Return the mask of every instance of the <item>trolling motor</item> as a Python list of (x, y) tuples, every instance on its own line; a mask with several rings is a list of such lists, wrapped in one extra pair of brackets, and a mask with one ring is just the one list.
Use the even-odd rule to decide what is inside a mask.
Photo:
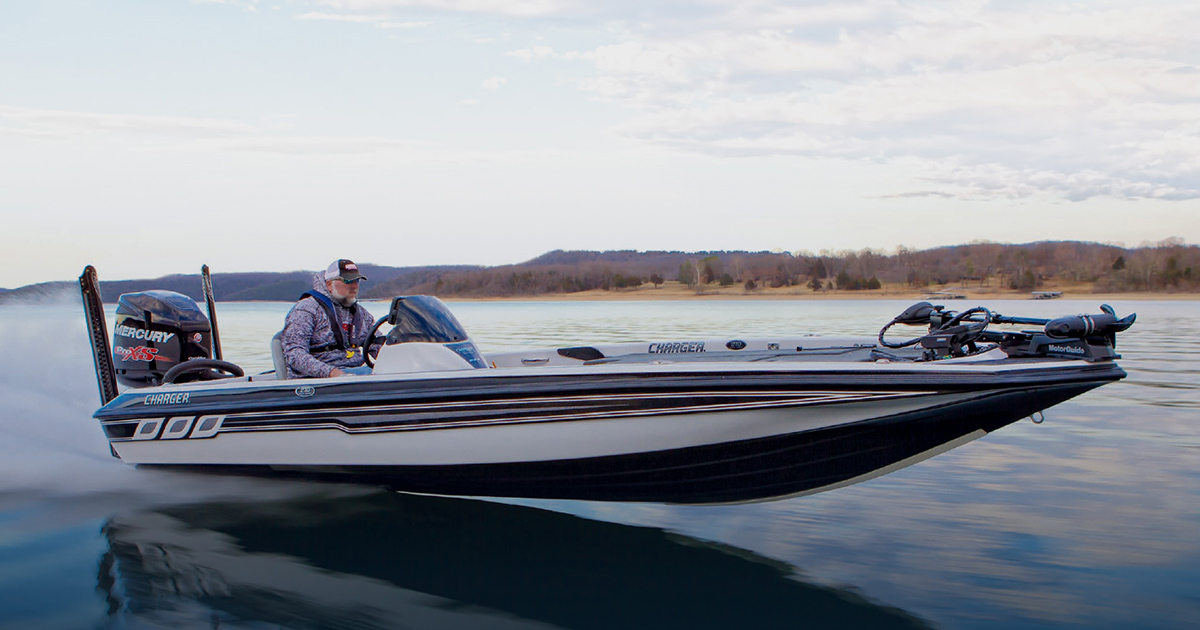
[(1136, 314), (1132, 314), (1124, 318), (1118, 319), (1113, 308), (1109, 305), (1105, 304), (1100, 307), (1103, 313), (1098, 315), (1082, 315), (1063, 317), (1046, 322), (1044, 330), (1046, 334), (1052, 337), (1063, 338), (1085, 339), (1093, 336), (1102, 336), (1108, 339), (1113, 348), (1116, 344), (1116, 333), (1126, 331), (1136, 321)]
[(1043, 323), (1043, 332), (1006, 333), (999, 346), (1010, 356), (1038, 356), (1080, 358), (1090, 361), (1111, 360), (1121, 358), (1115, 351), (1117, 333), (1125, 331), (1132, 326), (1136, 319), (1135, 313), (1122, 318), (1117, 317), (1113, 308), (1106, 304), (1101, 306), (1101, 314), (1069, 316), (1034, 322), (1017, 318), (1008, 318), (1015, 321), (1002, 321), (998, 323)]
[[(921, 302), (911, 306), (882, 328), (878, 337), (880, 345), (890, 348), (903, 348), (919, 344), (925, 350), (923, 360), (967, 356), (981, 352), (978, 342), (997, 344), (987, 348), (1000, 347), (1009, 357), (1056, 357), (1084, 359), (1090, 361), (1113, 360), (1121, 357), (1115, 353), (1116, 333), (1126, 331), (1136, 321), (1136, 313), (1119, 319), (1108, 304), (1101, 305), (1101, 314), (1087, 314), (1048, 319), (1005, 316), (983, 307), (976, 307), (960, 312), (946, 311), (943, 306)], [(928, 334), (898, 343), (888, 341), (883, 337), (894, 324), (929, 325)], [(1041, 325), (1043, 330), (1013, 332), (988, 330), (988, 324)]]

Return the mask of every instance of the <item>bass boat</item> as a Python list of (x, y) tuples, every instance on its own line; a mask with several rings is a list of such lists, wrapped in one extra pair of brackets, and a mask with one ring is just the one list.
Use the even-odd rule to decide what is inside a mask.
[[(380, 351), (367, 359), (371, 373), (320, 379), (288, 379), (278, 335), (272, 342), (275, 371), (252, 375), (222, 358), (210, 276), (201, 270), (208, 315), (188, 296), (163, 290), (120, 295), (111, 348), (95, 270), (89, 266), (79, 278), (103, 406), (95, 413), (116, 457), (136, 466), (372, 484), (407, 492), (445, 495), (684, 503), (729, 503), (795, 496), (855, 483), (926, 459), (1126, 375), (1116, 362), (1116, 335), (1133, 325), (1135, 314), (1120, 318), (1105, 304), (1097, 314), (1045, 319), (1005, 316), (980, 306), (957, 312), (926, 302), (917, 303), (887, 323), (876, 337), (783, 336), (763, 338), (672, 339), (483, 353), (443, 303), (432, 296), (397, 296), (370, 333)], [(901, 341), (886, 336), (895, 325), (925, 326), (923, 333)]]

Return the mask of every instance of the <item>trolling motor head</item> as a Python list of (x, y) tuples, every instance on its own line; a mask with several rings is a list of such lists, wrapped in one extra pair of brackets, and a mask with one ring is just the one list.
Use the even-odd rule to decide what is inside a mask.
[(1102, 314), (1092, 315), (1079, 315), (1057, 318), (1046, 323), (1044, 329), (1045, 334), (1055, 339), (1085, 339), (1089, 337), (1101, 337), (1107, 339), (1110, 345), (1115, 347), (1116, 333), (1126, 331), (1136, 321), (1136, 313), (1119, 319), (1115, 316), (1115, 310), (1109, 305), (1105, 304), (1101, 306)]
[(1136, 319), (1136, 314), (1117, 319), (1114, 309), (1107, 304), (1101, 306), (1102, 314), (1087, 314), (1061, 317), (1051, 320), (1036, 320), (1016, 318), (1001, 318), (1006, 323), (1043, 324), (1042, 331), (1025, 331), (1018, 333), (1005, 333), (1000, 347), (1011, 357), (1053, 357), (1083, 359), (1089, 361), (1111, 360), (1121, 358), (1116, 352), (1116, 334), (1130, 328)]

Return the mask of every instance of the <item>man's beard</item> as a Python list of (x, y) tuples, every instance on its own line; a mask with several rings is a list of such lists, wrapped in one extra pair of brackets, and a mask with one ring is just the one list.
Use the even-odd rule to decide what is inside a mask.
[(345, 307), (348, 308), (352, 307), (356, 302), (356, 296), (351, 295), (348, 291), (344, 294), (339, 296), (337, 291), (331, 286), (329, 288), (329, 292), (332, 298)]

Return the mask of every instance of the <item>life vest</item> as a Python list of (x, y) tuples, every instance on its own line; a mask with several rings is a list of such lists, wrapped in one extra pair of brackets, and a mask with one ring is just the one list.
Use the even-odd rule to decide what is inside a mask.
[[(310, 345), (309, 353), (316, 353), (337, 350), (343, 351), (352, 350), (358, 346), (349, 344), (345, 335), (345, 331), (340, 324), (332, 300), (327, 296), (315, 291), (308, 291), (300, 296), (299, 300), (311, 297), (317, 301), (323, 308), (329, 320), (335, 339), (333, 343), (316, 346)], [(359, 306), (356, 302), (351, 309), (353, 318), (357, 313)]]

